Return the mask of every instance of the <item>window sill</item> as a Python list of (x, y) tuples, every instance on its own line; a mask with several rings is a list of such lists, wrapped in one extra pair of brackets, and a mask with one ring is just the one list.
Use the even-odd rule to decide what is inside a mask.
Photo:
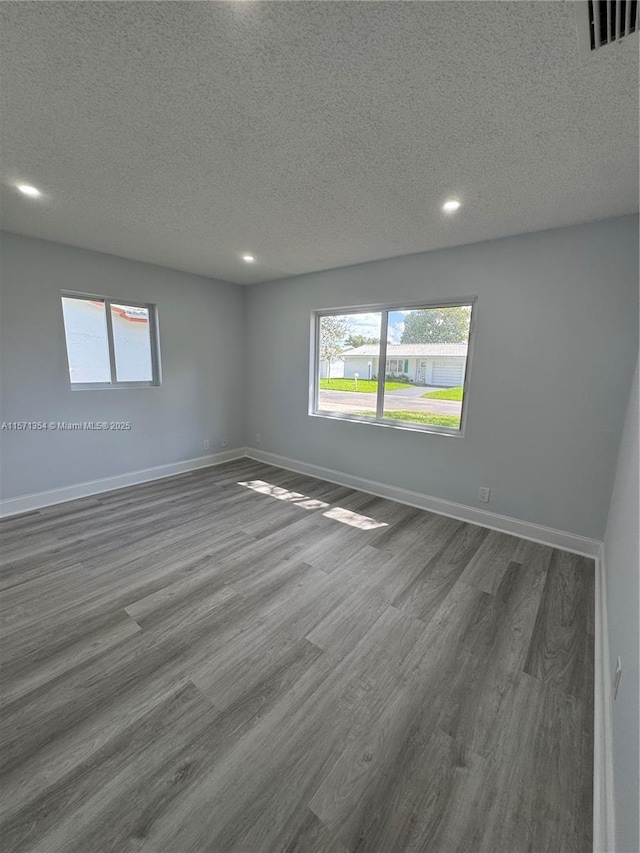
[(343, 422), (372, 425), (389, 429), (451, 437), (464, 437), (464, 424), (461, 425), (460, 429), (452, 429), (443, 427), (415, 424), (409, 422), (393, 421), (376, 418), (360, 417), (356, 415), (343, 414), (331, 412), (314, 411), (310, 411), (308, 416)]
[(132, 382), (130, 383), (119, 383), (115, 384), (109, 383), (71, 383), (70, 387), (72, 391), (100, 391), (125, 390), (155, 388), (161, 387), (161, 383), (151, 382)]

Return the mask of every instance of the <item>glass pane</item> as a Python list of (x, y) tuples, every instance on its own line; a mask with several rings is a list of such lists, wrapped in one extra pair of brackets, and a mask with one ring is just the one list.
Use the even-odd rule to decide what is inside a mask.
[(111, 312), (116, 368), (117, 382), (151, 382), (153, 378), (150, 332), (149, 311), (145, 308), (112, 304)]
[(318, 411), (375, 417), (376, 410), (381, 320), (381, 312), (324, 316), (320, 318), (318, 373)]
[(105, 308), (103, 301), (62, 297), (62, 303), (69, 370), (71, 383), (111, 383)]
[(455, 429), (460, 428), (464, 379), (466, 369), (471, 313), (471, 305), (462, 306), (390, 311), (388, 321), (387, 367), (384, 400), (384, 419)]

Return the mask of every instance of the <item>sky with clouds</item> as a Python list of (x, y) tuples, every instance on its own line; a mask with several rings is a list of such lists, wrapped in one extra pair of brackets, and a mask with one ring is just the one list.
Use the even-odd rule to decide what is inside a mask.
[[(380, 333), (381, 317), (380, 313), (371, 312), (346, 315), (349, 325), (349, 329), (352, 334), (380, 338)], [(391, 343), (399, 343), (404, 329), (404, 318), (408, 311), (389, 311), (388, 334), (388, 341)]]

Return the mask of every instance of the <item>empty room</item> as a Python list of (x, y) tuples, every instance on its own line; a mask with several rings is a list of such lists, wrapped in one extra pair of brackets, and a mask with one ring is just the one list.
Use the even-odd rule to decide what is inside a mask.
[(14, 853), (640, 853), (638, 379), (639, 297), (639, 13), (637, 0), (550, 1), (203, 0), (199, 2), (8, 2), (0, 3), (0, 201), (0, 848)]

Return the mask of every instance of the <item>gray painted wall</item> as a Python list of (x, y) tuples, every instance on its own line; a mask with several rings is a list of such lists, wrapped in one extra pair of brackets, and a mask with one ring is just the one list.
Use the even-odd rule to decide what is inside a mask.
[[(349, 267), (249, 287), (247, 308), (248, 384), (247, 443), (254, 446), (256, 432), (262, 435), (261, 449), (377, 481), (477, 507), (478, 486), (492, 488), (490, 510), (539, 524), (601, 539), (604, 533), (617, 452), (637, 350), (638, 330), (638, 218), (633, 216)], [(471, 368), (466, 436), (454, 437), (403, 431), (374, 425), (338, 422), (308, 415), (310, 311), (375, 303), (429, 300), (478, 295), (475, 350)]]
[[(8, 498), (201, 456), (203, 438), (210, 438), (212, 453), (224, 434), (230, 448), (255, 444), (255, 433), (262, 433), (262, 449), (362, 477), (475, 506), (480, 484), (493, 489), (489, 510), (599, 539), (604, 531), (624, 413), (637, 347), (637, 216), (623, 218), (361, 265), (244, 288), (102, 254), (8, 234), (1, 235), (2, 311), (1, 339), (2, 420), (129, 420), (134, 425), (131, 433), (0, 433), (1, 495)], [(463, 438), (424, 434), (365, 424), (342, 423), (308, 416), (310, 314), (313, 309), (402, 300), (409, 302), (478, 294), (475, 351), (472, 365), (466, 434)], [(163, 388), (96, 391), (70, 391), (59, 295), (65, 289), (158, 303), (163, 375)]]
[[(0, 376), (2, 384), (1, 421), (132, 421), (131, 432), (0, 432), (0, 480), (4, 499), (203, 456), (203, 439), (211, 440), (211, 453), (219, 450), (220, 437), (226, 436), (229, 449), (243, 445), (243, 400), (239, 390), (243, 372), (243, 287), (46, 241), (4, 234), (0, 235), (1, 308), (0, 327)], [(60, 294), (62, 289), (155, 303), (158, 307), (163, 384), (160, 388), (79, 391), (70, 389)]]
[(614, 486), (604, 544), (604, 553), (607, 575), (608, 624), (612, 675), (615, 671), (616, 657), (621, 656), (623, 673), (617, 700), (613, 704), (613, 749), (616, 816), (617, 853), (637, 853), (640, 849), (640, 786), (639, 782), (640, 762), (639, 737), (640, 705), (639, 600), (640, 560), (638, 530), (640, 514), (639, 489), (639, 437), (638, 372), (636, 368), (619, 452)]

